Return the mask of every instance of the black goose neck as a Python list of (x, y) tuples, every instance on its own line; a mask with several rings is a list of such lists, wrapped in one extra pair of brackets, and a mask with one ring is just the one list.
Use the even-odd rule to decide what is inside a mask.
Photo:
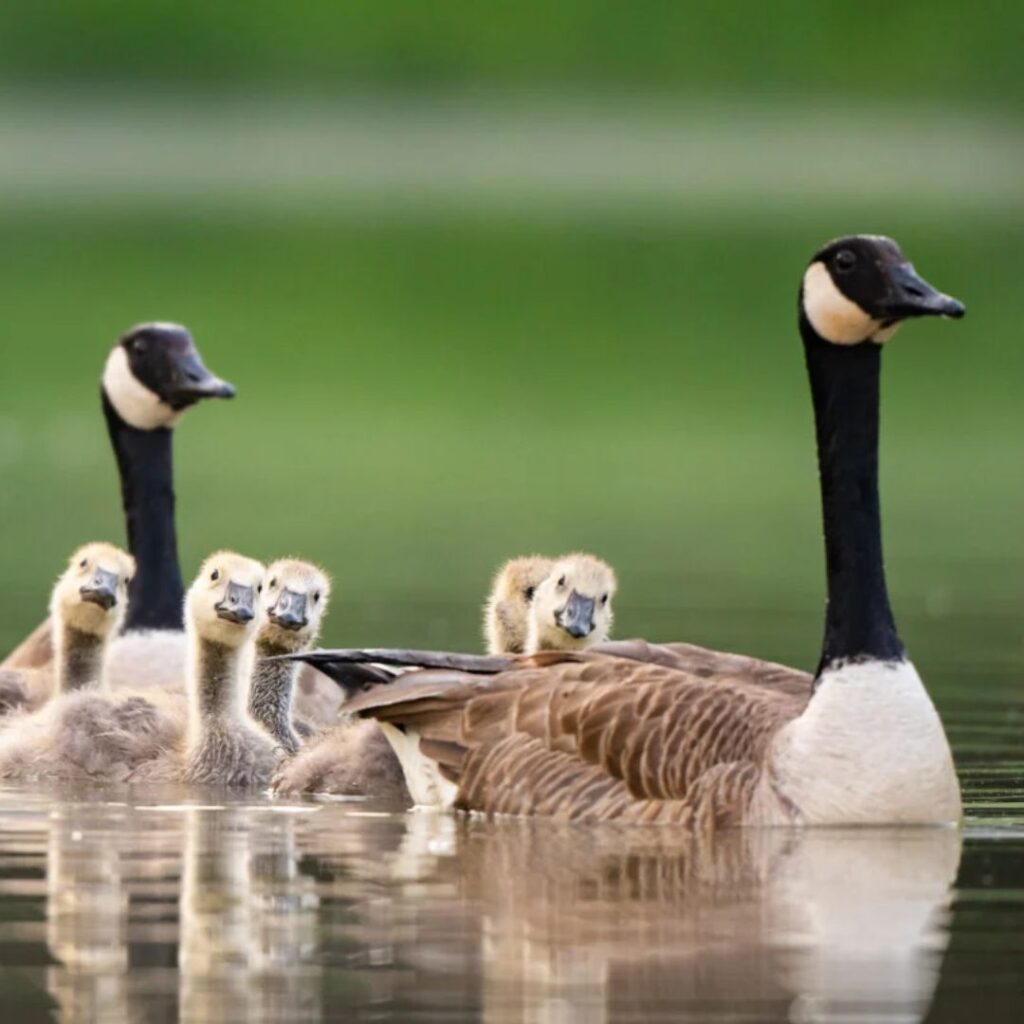
[(129, 589), (129, 600), (124, 630), (157, 629), (182, 630), (184, 589), (179, 567), (175, 523), (175, 498), (173, 486), (172, 429), (140, 430), (126, 423), (117, 412), (106, 393), (102, 390), (102, 404), (119, 471), (129, 548), (136, 561), (136, 571)]
[(889, 602), (883, 562), (878, 475), (879, 418), (881, 346), (870, 342), (853, 345), (832, 344), (819, 337), (801, 310), (800, 322), (814, 410), (826, 553), (827, 601), (823, 644), (818, 674), (838, 662), (901, 659), (904, 655)]

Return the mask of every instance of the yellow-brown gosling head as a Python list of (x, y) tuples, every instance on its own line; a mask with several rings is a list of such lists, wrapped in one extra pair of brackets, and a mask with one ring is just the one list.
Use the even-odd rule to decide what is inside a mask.
[(78, 548), (70, 557), (67, 568), (58, 579), (51, 594), (50, 605), (56, 651), (57, 691), (63, 692), (100, 682), (102, 662), (108, 640), (116, 634), (124, 620), (130, 582), (135, 570), (134, 558), (120, 548), (103, 542), (93, 542)]
[(239, 648), (255, 634), (260, 609), (264, 575), (262, 563), (230, 551), (217, 551), (204, 561), (185, 598), (186, 629), (191, 637), (230, 648)]
[(329, 601), (331, 584), (327, 573), (312, 563), (292, 558), (275, 560), (267, 569), (263, 605), (256, 641), (258, 659), (251, 678), (248, 700), (248, 713), (284, 751), (291, 754), (298, 750), (301, 742), (292, 721), (292, 706), (295, 683), (300, 666), (299, 662), (266, 660), (272, 656), (305, 651), (315, 642)]
[(613, 620), (612, 601), (617, 588), (616, 575), (610, 566), (601, 559), (587, 553), (575, 553), (557, 558), (544, 580), (537, 586), (530, 608), (526, 653), (530, 654), (543, 650), (580, 650), (604, 641), (609, 636)]
[(288, 653), (305, 649), (316, 641), (330, 599), (331, 582), (327, 572), (312, 563), (294, 558), (281, 558), (267, 566), (262, 611), (257, 636), (257, 647), (268, 654)]
[(523, 653), (526, 649), (530, 606), (537, 588), (551, 570), (554, 561), (546, 556), (532, 555), (514, 558), (504, 563), (495, 575), (490, 593), (484, 608), (484, 637), (488, 653), (494, 655)]

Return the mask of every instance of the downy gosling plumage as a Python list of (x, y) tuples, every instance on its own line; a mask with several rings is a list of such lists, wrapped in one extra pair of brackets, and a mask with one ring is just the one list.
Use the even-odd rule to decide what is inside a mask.
[(327, 573), (312, 563), (292, 558), (283, 558), (272, 563), (267, 567), (260, 619), (256, 639), (256, 662), (249, 689), (248, 708), (250, 716), (262, 726), (287, 754), (294, 754), (302, 743), (293, 723), (292, 708), (295, 683), (300, 663), (291, 661), (267, 660), (275, 656), (307, 650), (315, 643), (330, 598), (331, 584)]
[(490, 594), (484, 606), (484, 638), (488, 654), (516, 654), (525, 652), (529, 625), (529, 609), (538, 586), (550, 573), (554, 560), (544, 556), (532, 555), (510, 559), (502, 565), (494, 577)]
[(50, 667), (3, 671), (3, 712), (35, 710), (52, 696), (100, 684), (105, 656), (111, 639), (119, 629), (125, 614), (128, 587), (135, 567), (132, 557), (115, 546), (100, 541), (81, 546), (71, 555), (66, 568), (52, 589), (49, 606), (54, 638), (54, 658)]
[[(698, 673), (655, 659), (644, 661), (595, 652), (537, 656), (535, 663), (495, 670), (413, 672), (354, 698), (349, 710), (380, 721), (403, 762), (410, 791), (417, 802), (490, 814), (536, 815), (575, 820), (609, 820), (709, 828), (742, 825), (936, 824), (957, 822), (961, 813), (959, 785), (942, 723), (899, 638), (889, 603), (882, 555), (878, 473), (879, 391), (882, 349), (904, 319), (929, 316), (961, 317), (965, 307), (923, 281), (892, 239), (861, 234), (835, 240), (818, 249), (803, 274), (798, 311), (815, 421), (825, 540), (827, 591), (824, 638), (816, 674), (801, 694), (769, 682), (781, 674), (735, 671), (722, 675)], [(310, 659), (329, 672), (330, 659), (356, 661), (344, 652), (321, 652)]]
[[(10, 716), (0, 734), (0, 776), (23, 779), (89, 779), (97, 781), (119, 781), (135, 766), (161, 749), (175, 736), (175, 721), (147, 700), (136, 696), (111, 694), (104, 680), (104, 666), (110, 640), (124, 618), (129, 582), (136, 566), (131, 556), (110, 544), (92, 543), (77, 550), (51, 593), (50, 610), (56, 644), (52, 697), (37, 711), (23, 710)], [(49, 677), (52, 670), (35, 670)]]
[[(505, 656), (547, 650), (582, 649), (607, 640), (612, 622), (612, 600), (617, 584), (613, 569), (593, 555), (578, 553), (554, 559), (535, 555), (510, 559), (497, 571), (484, 607), (484, 630), (490, 656)], [(377, 724), (350, 719), (312, 738), (295, 756), (281, 766), (272, 786), (281, 795), (313, 792), (376, 796), (394, 799), (409, 798), (400, 764)]]

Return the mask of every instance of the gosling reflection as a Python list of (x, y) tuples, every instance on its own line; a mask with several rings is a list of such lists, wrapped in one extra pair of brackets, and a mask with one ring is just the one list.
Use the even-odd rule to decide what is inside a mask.
[(707, 839), (683, 839), (655, 831), (594, 830), (528, 822), (466, 824), (458, 852), (466, 869), (461, 895), (482, 910), (483, 1003), (485, 1020), (554, 1024), (642, 1019), (704, 1020), (710, 1012), (745, 1019), (817, 1021), (919, 1021), (925, 1016), (934, 993), (947, 936), (944, 926), (960, 853), (960, 834), (952, 830), (816, 831), (746, 830)]
[(47, 947), (55, 963), (47, 969), (47, 988), (56, 1005), (57, 1020), (71, 1024), (83, 1021), (126, 1021), (138, 1019), (129, 1012), (128, 975), (128, 897), (123, 882), (119, 851), (109, 835), (97, 827), (97, 807), (72, 805), (52, 817), (47, 849)]
[(293, 820), (288, 816), (268, 813), (257, 829), (252, 820), (252, 809), (199, 809), (189, 812), (180, 904), (180, 1019), (186, 1023), (221, 1020), (272, 1021), (315, 1021), (321, 1019), (321, 971), (316, 962), (318, 901), (311, 881), (297, 872)]

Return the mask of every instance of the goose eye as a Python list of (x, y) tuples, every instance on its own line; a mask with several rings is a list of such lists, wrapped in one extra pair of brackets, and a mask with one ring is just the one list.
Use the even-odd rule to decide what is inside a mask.
[(210, 577), (211, 581), (216, 581), (220, 578), (220, 574), (219, 569), (215, 569), (211, 572)]
[(558, 585), (560, 588), (564, 588), (566, 584), (566, 578), (563, 574), (558, 581)]
[(528, 602), (532, 601), (535, 593), (535, 586), (529, 586), (524, 589), (523, 593), (526, 600)]
[(843, 273), (848, 272), (853, 269), (857, 261), (856, 254), (851, 250), (847, 249), (843, 249), (836, 253), (834, 260), (834, 266), (838, 271)]

